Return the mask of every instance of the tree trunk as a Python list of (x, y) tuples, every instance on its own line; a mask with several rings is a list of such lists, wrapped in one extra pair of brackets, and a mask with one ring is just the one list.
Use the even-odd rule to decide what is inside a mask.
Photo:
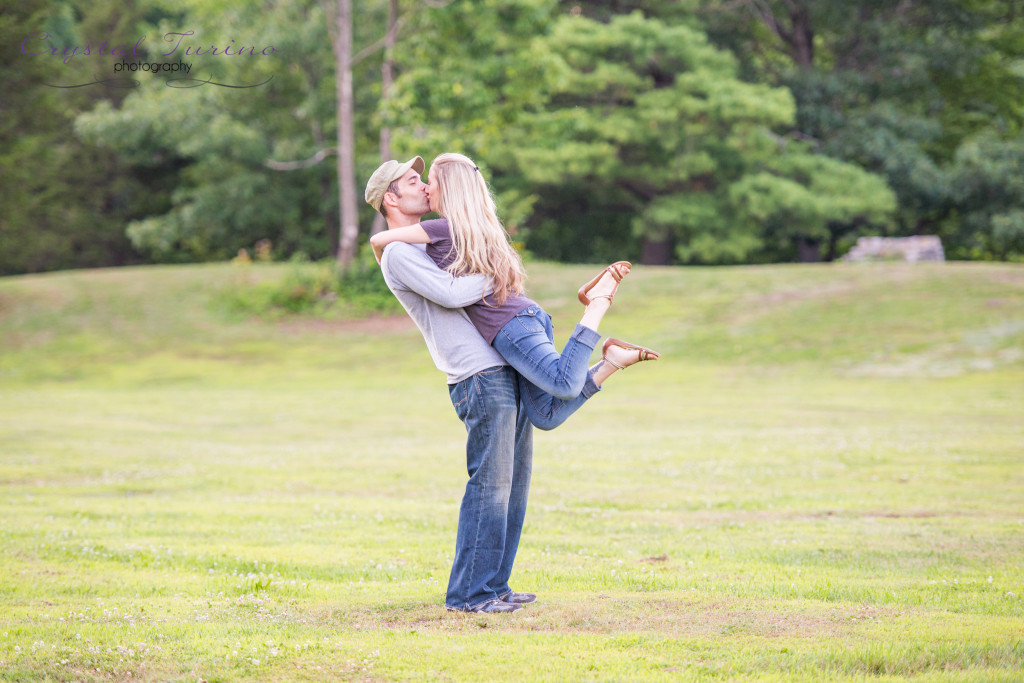
[[(398, 0), (389, 0), (389, 13), (385, 43), (385, 51), (382, 67), (381, 103), (384, 107), (389, 99), (393, 81), (394, 58), (393, 54), (397, 36), (398, 12)], [(380, 157), (382, 163), (391, 158), (391, 129), (385, 125), (380, 132)], [(375, 216), (370, 235), (380, 232), (385, 229), (386, 223), (382, 215), (378, 212)]]
[(821, 251), (820, 242), (803, 237), (799, 237), (796, 244), (797, 248), (798, 258), (801, 263), (813, 263), (821, 261)]
[(841, 231), (837, 226), (829, 225), (829, 237), (825, 249), (823, 260), (827, 262), (833, 262), (837, 257), (838, 245)]
[(745, 4), (749, 11), (761, 21), (787, 45), (790, 56), (797, 65), (803, 68), (812, 66), (814, 58), (814, 33), (807, 0), (788, 0), (785, 4), (788, 9), (788, 26), (781, 20), (781, 12), (778, 16), (769, 4), (758, 0), (748, 0)]
[(791, 9), (790, 16), (792, 27), (790, 36), (791, 54), (796, 64), (803, 68), (812, 67), (814, 58), (814, 34), (808, 9), (801, 3)]
[(351, 0), (338, 0), (337, 37), (335, 44), (338, 89), (337, 106), (338, 138), (338, 172), (340, 215), (340, 231), (337, 258), (342, 269), (347, 270), (351, 264), (356, 250), (358, 234), (358, 220), (356, 200), (354, 156), (354, 114), (352, 68), (352, 9)]
[[(335, 228), (339, 225), (336, 211), (325, 209), (324, 213), (325, 231), (328, 241), (328, 254), (333, 255), (337, 254), (339, 246), (339, 235)], [(323, 206), (329, 206), (331, 202), (331, 182), (329, 178), (329, 174), (325, 173), (321, 179), (321, 201)]]
[(665, 238), (658, 240), (648, 237), (644, 237), (643, 249), (641, 259), (642, 265), (671, 265), (672, 260), (673, 246), (671, 236), (666, 236)]

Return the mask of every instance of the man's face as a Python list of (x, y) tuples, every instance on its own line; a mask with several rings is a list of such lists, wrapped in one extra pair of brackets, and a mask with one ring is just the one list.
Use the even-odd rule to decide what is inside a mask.
[(395, 183), (398, 193), (392, 193), (396, 200), (397, 209), (400, 213), (411, 216), (422, 216), (430, 211), (426, 195), (426, 186), (415, 169), (411, 169)]

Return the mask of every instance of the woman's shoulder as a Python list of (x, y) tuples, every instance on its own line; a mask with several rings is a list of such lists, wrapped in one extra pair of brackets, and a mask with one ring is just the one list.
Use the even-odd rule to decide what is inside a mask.
[(420, 225), (427, 234), (432, 243), (444, 239), (450, 239), (451, 235), (450, 227), (447, 218), (440, 218), (421, 221)]

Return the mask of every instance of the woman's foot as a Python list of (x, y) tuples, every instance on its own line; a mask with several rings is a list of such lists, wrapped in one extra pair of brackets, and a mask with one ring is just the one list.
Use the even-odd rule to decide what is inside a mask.
[(619, 282), (630, 272), (631, 264), (627, 261), (619, 261), (607, 267), (597, 276), (580, 288), (578, 295), (579, 300), (585, 305), (589, 305), (594, 299), (606, 299), (609, 305), (617, 289)]
[(602, 348), (602, 359), (618, 369), (624, 369), (636, 363), (660, 358), (659, 354), (650, 349), (632, 344), (615, 338), (608, 338)]

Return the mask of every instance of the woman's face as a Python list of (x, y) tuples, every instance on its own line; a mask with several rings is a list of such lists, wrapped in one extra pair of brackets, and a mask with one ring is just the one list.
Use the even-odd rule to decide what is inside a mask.
[(440, 198), (441, 192), (432, 166), (428, 175), (428, 181), (427, 192), (430, 210), (439, 214), (440, 214)]

